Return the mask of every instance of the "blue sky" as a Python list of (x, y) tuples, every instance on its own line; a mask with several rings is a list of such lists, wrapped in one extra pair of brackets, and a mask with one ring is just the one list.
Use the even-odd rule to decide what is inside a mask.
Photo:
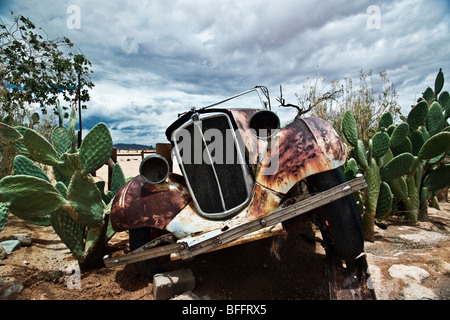
[(85, 133), (98, 121), (106, 122), (115, 142), (149, 144), (165, 142), (164, 129), (177, 118), (177, 114), (193, 107), (201, 107), (246, 90), (257, 85), (266, 85), (271, 93), (273, 111), (279, 113), (282, 123), (293, 117), (296, 111), (277, 107), (276, 97), (282, 84), (285, 99), (291, 103), (296, 103), (295, 93), (299, 93), (308, 78), (315, 78), (317, 71), (329, 81), (346, 77), (357, 79), (359, 70), (385, 71), (398, 92), (398, 99), (405, 114), (427, 86), (431, 86), (440, 67), (450, 80), (450, 6), (447, 0), (383, 1), (314, 1), (284, 0), (273, 1), (145, 0), (122, 1), (64, 0), (22, 0), (10, 1), (0, 0), (0, 17), (7, 23), (10, 10), (29, 18), (52, 38), (66, 36), (76, 44), (93, 64), (94, 73), (92, 79), (95, 84), (87, 110), (83, 110), (83, 129)]

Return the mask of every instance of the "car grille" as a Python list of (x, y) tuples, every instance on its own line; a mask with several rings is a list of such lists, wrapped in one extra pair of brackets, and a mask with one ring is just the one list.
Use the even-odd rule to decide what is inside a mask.
[(174, 131), (172, 138), (176, 155), (187, 184), (200, 215), (210, 218), (220, 219), (228, 217), (241, 209), (250, 201), (251, 184), (245, 161), (230, 119), (227, 114), (221, 113), (194, 115), (185, 125)]

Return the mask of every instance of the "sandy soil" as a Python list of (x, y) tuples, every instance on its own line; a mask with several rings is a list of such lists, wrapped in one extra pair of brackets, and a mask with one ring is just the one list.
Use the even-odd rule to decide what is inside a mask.
[[(200, 296), (208, 296), (214, 300), (329, 300), (325, 253), (320, 244), (305, 236), (306, 229), (302, 227), (278, 240), (267, 239), (234, 247), (200, 256), (191, 261), (178, 261), (167, 264), (167, 269), (191, 268), (196, 279), (195, 293)], [(101, 265), (96, 269), (81, 274), (74, 259), (51, 227), (34, 226), (11, 215), (8, 224), (0, 234), (0, 241), (7, 239), (12, 233), (30, 233), (32, 240), (31, 246), (18, 249), (8, 256), (0, 267), (0, 278), (21, 281), (23, 289), (7, 298), (11, 300), (153, 300), (152, 279), (138, 274), (133, 265), (122, 266), (109, 269)], [(450, 203), (441, 203), (441, 211), (430, 209), (430, 221), (421, 223), (413, 228), (395, 220), (391, 220), (387, 229), (377, 228), (375, 243), (366, 243), (366, 251), (378, 299), (393, 300), (409, 281), (391, 277), (388, 269), (394, 264), (404, 264), (417, 266), (426, 270), (431, 275), (420, 284), (433, 290), (440, 300), (450, 299), (450, 279), (447, 265), (450, 261)], [(106, 246), (105, 254), (120, 255), (129, 252), (127, 232), (116, 233)], [(118, 157), (126, 177), (137, 175), (141, 156)], [(401, 236), (421, 232), (440, 235), (435, 241), (418, 243)], [(97, 179), (107, 179), (107, 166), (97, 172)], [(270, 252), (272, 246), (277, 246), (279, 258)], [(321, 234), (315, 230), (318, 239)]]

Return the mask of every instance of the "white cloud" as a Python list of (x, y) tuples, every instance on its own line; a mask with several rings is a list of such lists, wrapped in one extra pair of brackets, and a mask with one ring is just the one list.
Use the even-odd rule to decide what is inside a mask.
[[(112, 129), (113, 135), (119, 142), (137, 142), (165, 139), (164, 134), (165, 127), (176, 118), (177, 114), (194, 106), (203, 106), (258, 85), (266, 85), (271, 92), (273, 108), (286, 119), (293, 113), (275, 107), (280, 83), (289, 102), (296, 103), (294, 93), (300, 90), (308, 77), (314, 78), (318, 66), (321, 74), (329, 81), (346, 77), (357, 78), (359, 69), (373, 69), (375, 73), (385, 70), (398, 91), (400, 104), (407, 110), (427, 86), (434, 85), (434, 77), (441, 66), (450, 75), (449, 41), (450, 18), (448, 2), (443, 0), (361, 1), (305, 1), (289, 0), (271, 1), (155, 0), (111, 1), (107, 2), (80, 0), (60, 1), (44, 0), (37, 2), (23, 0), (5, 3), (13, 10), (28, 17), (52, 37), (68, 36), (94, 64), (92, 99), (82, 117), (105, 121)], [(79, 6), (81, 17), (80, 29), (71, 30), (65, 25), (69, 16), (66, 11), (69, 5)], [(380, 7), (380, 29), (369, 29), (367, 8), (372, 5)], [(6, 19), (8, 14), (5, 9), (0, 14)]]

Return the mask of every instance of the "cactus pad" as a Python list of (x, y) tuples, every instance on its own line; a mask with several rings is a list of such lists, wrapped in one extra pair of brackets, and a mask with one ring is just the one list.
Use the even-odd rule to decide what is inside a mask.
[(417, 130), (413, 130), (410, 135), (410, 139), (412, 146), (412, 151), (411, 151), (413, 155), (417, 156), (419, 152), (425, 141), (425, 140), (421, 131)]
[(358, 140), (357, 141), (357, 145), (355, 149), (355, 157), (358, 164), (365, 170), (367, 169), (369, 164), (365, 154), (366, 154), (366, 150), (364, 145), (362, 141)]
[(446, 187), (450, 185), (450, 165), (447, 164), (431, 171), (425, 178), (423, 183), (426, 188), (430, 191), (437, 191)]
[(386, 129), (393, 124), (393, 117), (391, 113), (389, 112), (385, 112), (381, 117), (379, 121), (379, 130), (383, 130), (381, 129), (384, 128)]
[(414, 130), (425, 123), (427, 117), (428, 109), (428, 103), (424, 100), (422, 100), (413, 107), (409, 113), (407, 118), (407, 122), (409, 125), (411, 130)]
[(125, 183), (126, 181), (123, 171), (120, 165), (118, 163), (114, 166), (111, 179), (111, 191), (113, 195), (115, 195)]
[(35, 160), (44, 164), (53, 166), (60, 163), (59, 157), (57, 153), (50, 143), (42, 136), (33, 130), (30, 129), (25, 131), (24, 138), (24, 143), (31, 157)]
[(78, 217), (76, 222), (83, 226), (96, 228), (103, 222), (103, 205), (100, 191), (90, 175), (83, 174), (81, 171), (76, 171), (72, 177), (67, 193), (67, 199), (75, 210)]
[(79, 151), (81, 164), (84, 173), (90, 173), (95, 171), (105, 164), (111, 156), (113, 148), (112, 139), (109, 131), (107, 127), (104, 123), (98, 123), (93, 129), (89, 131), (82, 143)]
[(387, 181), (401, 177), (409, 172), (414, 160), (414, 156), (409, 153), (403, 153), (393, 158), (391, 161), (390, 161), (381, 169), (380, 173), (382, 180)]
[(376, 205), (378, 200), (380, 184), (381, 182), (380, 175), (380, 171), (378, 167), (374, 158), (371, 158), (369, 163), (367, 173), (366, 171), (365, 179), (367, 184), (367, 188), (365, 189), (366, 197), (366, 208), (368, 213), (375, 215), (376, 209)]
[(25, 157), (21, 155), (17, 155), (14, 159), (13, 164), (14, 170), (14, 174), (17, 175), (27, 175), (32, 176), (43, 179), (44, 180), (50, 183), (50, 180), (43, 170), (37, 165), (32, 161)]
[(426, 87), (428, 88), (424, 91), (423, 96), (423, 97), (428, 103), (431, 102), (434, 97), (434, 92), (432, 88), (430, 87)]
[(61, 239), (64, 244), (70, 249), (75, 258), (79, 258), (83, 255), (84, 251), (84, 241), (85, 227), (81, 226), (74, 221), (70, 215), (62, 210), (59, 210), (51, 214), (50, 220), (52, 227)]
[(392, 202), (393, 198), (391, 190), (389, 186), (386, 182), (381, 182), (377, 204), (376, 213), (375, 217), (378, 218), (385, 216), (391, 211), (392, 207)]
[(388, 134), (384, 132), (377, 132), (372, 138), (373, 147), (373, 151), (372, 155), (377, 159), (381, 157), (386, 153), (389, 148), (390, 144), (390, 138)]
[(403, 201), (407, 200), (408, 196), (408, 188), (406, 182), (404, 178), (398, 178), (389, 181), (389, 184), (391, 188), (392, 193), (399, 199)]
[(435, 82), (435, 94), (438, 95), (442, 89), (444, 84), (444, 75), (442, 71), (442, 69), (441, 67), (436, 77)]
[(12, 213), (21, 215), (21, 217), (35, 217), (45, 215), (57, 210), (68, 203), (49, 182), (32, 176), (19, 175), (17, 176), (8, 176), (0, 180), (0, 202), (10, 202), (10, 210)]
[(4, 123), (0, 122), (0, 141), (3, 141), (4, 139), (12, 142), (16, 142), (22, 138), (22, 137), (21, 133), (14, 128)]
[(450, 147), (450, 132), (443, 131), (435, 135), (426, 141), (418, 153), (418, 157), (423, 160), (429, 160), (449, 151)]
[(443, 128), (445, 124), (445, 118), (441, 107), (439, 103), (435, 101), (430, 107), (427, 115), (426, 122), (427, 129), (431, 136), (441, 131)]
[(358, 136), (356, 122), (351, 112), (352, 111), (347, 110), (344, 114), (342, 121), (342, 127), (344, 135), (349, 143), (353, 146), (356, 147), (358, 143)]
[(408, 153), (412, 153), (412, 144), (409, 138), (407, 137), (406, 137), (403, 142), (398, 145), (395, 147), (391, 147), (394, 157), (395, 156), (399, 155), (399, 154), (407, 152)]
[(9, 216), (9, 204), (7, 203), (0, 202), (0, 231), (6, 226)]
[(390, 146), (391, 148), (396, 147), (402, 143), (405, 139), (407, 136), (409, 132), (409, 126), (407, 122), (403, 122), (399, 124), (398, 124), (393, 131), (390, 138)]
[(72, 141), (69, 135), (67, 128), (63, 126), (58, 126), (53, 129), (51, 137), (53, 147), (57, 151), (58, 155), (62, 155), (64, 153), (69, 151), (72, 146)]
[(67, 195), (67, 188), (65, 184), (59, 181), (55, 184), (55, 188), (65, 199)]

